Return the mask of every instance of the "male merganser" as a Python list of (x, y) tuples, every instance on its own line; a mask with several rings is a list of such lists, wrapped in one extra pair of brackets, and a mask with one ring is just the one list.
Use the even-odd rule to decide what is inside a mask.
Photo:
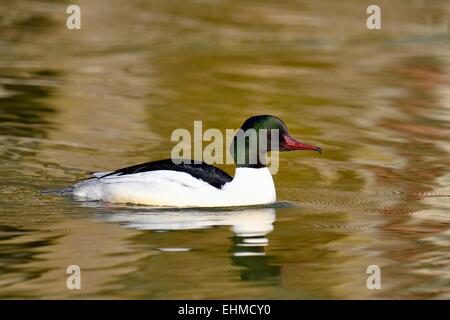
[[(129, 203), (160, 206), (185, 207), (220, 207), (257, 205), (273, 203), (277, 200), (274, 183), (270, 172), (266, 165), (266, 152), (271, 151), (312, 150), (321, 152), (320, 147), (304, 144), (294, 139), (289, 135), (285, 123), (279, 118), (269, 115), (252, 116), (245, 121), (234, 138), (231, 149), (236, 166), (235, 176), (231, 177), (227, 173), (216, 167), (203, 162), (186, 161), (179, 159), (169, 159), (140, 164), (110, 172), (93, 173), (94, 177), (79, 182), (73, 186), (72, 192), (74, 196), (91, 200), (99, 200), (115, 203)], [(240, 134), (244, 135), (257, 133), (257, 145), (251, 144), (248, 139), (244, 139), (244, 143), (238, 143)], [(266, 136), (270, 142), (262, 143), (260, 138)]]

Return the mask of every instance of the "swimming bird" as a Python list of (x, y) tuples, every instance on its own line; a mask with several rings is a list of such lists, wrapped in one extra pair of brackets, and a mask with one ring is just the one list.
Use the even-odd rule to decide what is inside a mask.
[(235, 175), (232, 177), (217, 167), (203, 162), (191, 161), (187, 159), (168, 159), (140, 164), (108, 172), (101, 172), (93, 173), (93, 177), (76, 183), (71, 189), (74, 196), (78, 198), (116, 203), (129, 203), (159, 206), (182, 207), (220, 207), (257, 205), (268, 204), (276, 202), (276, 192), (274, 182), (267, 166), (266, 159), (267, 152), (274, 151), (311, 150), (321, 152), (319, 147), (302, 143), (296, 140), (289, 135), (286, 124), (280, 118), (270, 115), (261, 115), (248, 118), (237, 132), (233, 139), (230, 150), (236, 165)]

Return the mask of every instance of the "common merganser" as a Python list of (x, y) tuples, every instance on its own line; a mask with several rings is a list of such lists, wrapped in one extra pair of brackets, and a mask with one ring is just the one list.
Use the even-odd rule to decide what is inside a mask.
[[(270, 172), (266, 165), (266, 154), (276, 146), (276, 151), (309, 150), (321, 152), (320, 147), (304, 144), (294, 139), (288, 134), (287, 126), (281, 119), (270, 115), (252, 116), (245, 121), (234, 138), (231, 149), (236, 167), (234, 178), (216, 167), (203, 162), (187, 161), (183, 159), (169, 159), (140, 164), (108, 172), (93, 173), (93, 177), (76, 183), (71, 189), (74, 196), (81, 198), (116, 203), (128, 203), (160, 206), (183, 207), (220, 207), (258, 205), (274, 203), (276, 199), (276, 192), (273, 180)], [(257, 141), (256, 148), (250, 143), (248, 139), (244, 139), (245, 143), (238, 143), (238, 134), (257, 134)], [(262, 143), (260, 138), (266, 136), (270, 142)]]

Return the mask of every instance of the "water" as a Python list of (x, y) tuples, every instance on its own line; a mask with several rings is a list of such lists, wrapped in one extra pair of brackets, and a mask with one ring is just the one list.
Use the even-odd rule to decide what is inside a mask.
[[(0, 3), (0, 298), (269, 298), (305, 299), (328, 298), (419, 298), (448, 299), (450, 295), (450, 169), (450, 49), (448, 25), (449, 1), (378, 1), (382, 9), (382, 31), (370, 31), (365, 28), (366, 3), (359, 1), (286, 1), (282, 4), (275, 1), (128, 1), (125, 7), (121, 1), (79, 1), (82, 11), (82, 31), (69, 31), (65, 27), (67, 1), (17, 1)], [(169, 210), (78, 201), (47, 193), (64, 187), (94, 171), (101, 171), (168, 157), (174, 144), (169, 138), (175, 128), (193, 129), (193, 120), (202, 120), (205, 128), (238, 128), (245, 118), (260, 113), (273, 113), (285, 120), (293, 136), (322, 147), (322, 155), (305, 152), (282, 154), (280, 170), (274, 177), (280, 204), (270, 207), (205, 210)], [(66, 268), (73, 263), (82, 269), (82, 290), (66, 290)], [(366, 268), (371, 265), (381, 266), (382, 290), (368, 290)], [(233, 175), (233, 165), (220, 167)]]

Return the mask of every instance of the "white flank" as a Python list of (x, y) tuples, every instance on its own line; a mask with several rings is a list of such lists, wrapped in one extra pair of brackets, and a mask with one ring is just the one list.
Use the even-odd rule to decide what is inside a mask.
[(276, 201), (276, 192), (272, 177), (268, 168), (237, 168), (232, 182), (226, 183), (220, 190), (201, 180), (195, 178), (187, 173), (168, 170), (160, 170), (119, 176), (115, 175), (102, 178), (95, 178), (79, 182), (74, 187), (73, 194), (78, 197), (116, 203), (130, 203), (161, 206), (188, 207), (217, 207), (255, 205), (272, 203)]

